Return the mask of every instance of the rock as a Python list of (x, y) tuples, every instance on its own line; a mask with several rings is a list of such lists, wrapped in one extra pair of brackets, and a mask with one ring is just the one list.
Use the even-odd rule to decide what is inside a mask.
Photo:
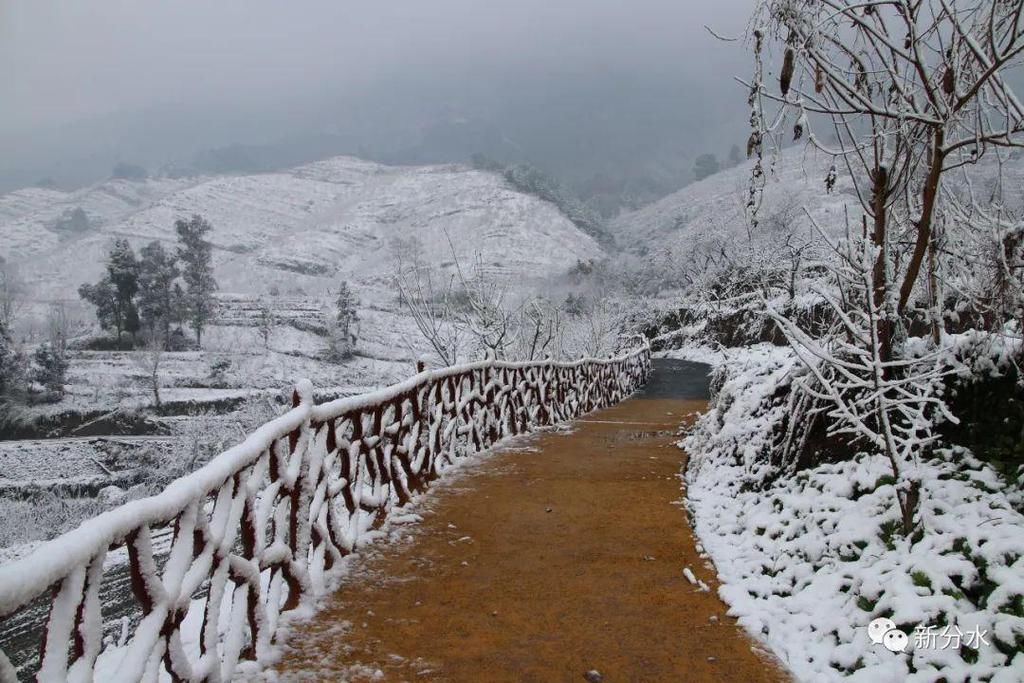
[(601, 683), (603, 680), (603, 676), (599, 671), (595, 670), (589, 670), (583, 674), (584, 679), (591, 683)]
[(553, 511), (553, 508), (549, 507), (546, 507), (545, 510), (545, 512), (549, 513)]
[(119, 505), (123, 503), (127, 500), (127, 492), (123, 489), (115, 485), (109, 485), (99, 490), (97, 497), (100, 502), (109, 505)]

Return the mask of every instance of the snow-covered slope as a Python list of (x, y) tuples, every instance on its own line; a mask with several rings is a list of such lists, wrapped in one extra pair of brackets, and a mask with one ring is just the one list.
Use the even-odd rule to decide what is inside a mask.
[[(392, 277), (394, 244), (402, 239), (415, 244), (425, 262), (449, 268), (453, 261), (449, 239), (464, 266), (479, 257), (488, 269), (514, 277), (541, 276), (565, 270), (578, 260), (601, 256), (601, 248), (550, 204), (511, 189), (496, 175), (456, 166), (388, 167), (344, 156), (273, 174), (137, 181), (115, 180), (70, 193), (34, 188), (0, 196), (0, 255), (18, 262), (37, 299), (73, 297), (78, 284), (98, 279), (110, 241), (123, 235), (137, 247), (153, 239), (174, 242), (173, 221), (199, 212), (214, 225), (215, 270), (223, 292), (263, 292), (275, 285), (282, 293), (323, 292), (344, 278), (366, 285), (385, 285)], [(57, 227), (62, 217), (80, 206), (92, 224), (85, 230), (71, 231)]]
[[(690, 249), (717, 239), (728, 241), (747, 237), (747, 220), (744, 213), (750, 182), (752, 162), (748, 161), (692, 184), (650, 205), (618, 217), (611, 227), (618, 242), (635, 251), (658, 249)], [(807, 233), (811, 226), (804, 212), (805, 207), (823, 227), (840, 228), (845, 223), (843, 205), (849, 205), (851, 216), (859, 215), (859, 205), (850, 180), (840, 171), (835, 188), (829, 195), (825, 191), (825, 181), (832, 158), (801, 147), (786, 150), (775, 159), (765, 158), (765, 167), (769, 170), (759, 217), (761, 231), (791, 231), (798, 235)]]
[[(679, 255), (704, 246), (716, 251), (721, 244), (729, 245), (748, 238), (748, 222), (744, 211), (748, 196), (753, 162), (748, 161), (692, 184), (654, 203), (616, 218), (610, 227), (618, 243), (635, 252), (669, 251)], [(826, 192), (825, 181), (833, 162), (830, 156), (807, 146), (795, 146), (776, 156), (766, 156), (764, 164), (767, 176), (755, 239), (767, 236), (769, 246), (791, 233), (799, 238), (815, 232), (807, 212), (826, 233), (837, 236), (845, 234), (847, 212), (853, 230), (858, 231), (863, 211), (852, 182), (841, 160), (837, 160), (836, 182), (831, 192)], [(1005, 153), (1001, 166), (993, 151), (969, 170), (975, 191), (981, 197), (990, 196), (998, 184), (997, 173), (1003, 173), (1003, 190), (1024, 185), (1024, 152)], [(1007, 208), (1014, 211), (1024, 210), (1024, 195), (1006, 190), (1002, 200)], [(944, 180), (945, 186), (964, 187), (959, 173), (948, 173)]]

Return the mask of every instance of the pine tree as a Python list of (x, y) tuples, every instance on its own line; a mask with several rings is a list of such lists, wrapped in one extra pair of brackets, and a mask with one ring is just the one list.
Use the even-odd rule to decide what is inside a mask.
[(150, 334), (166, 341), (170, 335), (170, 326), (180, 315), (176, 310), (176, 302), (175, 281), (180, 273), (174, 257), (157, 241), (153, 241), (141, 250), (138, 305), (143, 324)]
[(331, 356), (337, 359), (348, 358), (352, 356), (355, 346), (356, 337), (354, 328), (357, 320), (357, 299), (346, 281), (341, 281), (336, 300), (336, 307), (334, 324), (331, 333)]
[(215, 303), (213, 295), (217, 288), (212, 269), (212, 244), (204, 238), (212, 229), (210, 223), (196, 213), (189, 221), (181, 220), (176, 221), (175, 227), (180, 245), (177, 254), (182, 263), (181, 275), (185, 283), (184, 300), (185, 313), (196, 336), (197, 343), (201, 343), (201, 335), (204, 328), (212, 318), (215, 311)]

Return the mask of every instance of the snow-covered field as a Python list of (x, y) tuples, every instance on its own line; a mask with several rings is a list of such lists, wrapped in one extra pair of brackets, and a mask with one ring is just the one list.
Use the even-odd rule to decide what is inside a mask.
[[(743, 626), (777, 655), (801, 681), (847, 680), (883, 683), (902, 681), (1020, 681), (1024, 670), (1024, 545), (1024, 494), (987, 465), (962, 449), (944, 449), (921, 463), (923, 535), (906, 538), (899, 533), (891, 467), (883, 456), (862, 454), (851, 460), (821, 464), (764, 484), (764, 458), (773, 428), (787, 404), (769, 400), (798, 364), (789, 348), (760, 345), (726, 352), (685, 348), (667, 355), (718, 363), (724, 380), (710, 409), (681, 443), (691, 455), (685, 478), (687, 501), (697, 535), (713, 561), (722, 582), (720, 595)], [(906, 651), (893, 652), (871, 639), (867, 626), (877, 618), (887, 618), (908, 637)]]

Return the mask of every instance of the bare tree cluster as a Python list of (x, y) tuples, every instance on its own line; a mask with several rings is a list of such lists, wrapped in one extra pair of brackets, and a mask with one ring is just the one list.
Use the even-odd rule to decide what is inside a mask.
[(396, 283), (403, 303), (408, 310), (422, 336), (430, 345), (438, 362), (447, 365), (484, 358), (507, 360), (533, 360), (547, 358), (569, 358), (605, 356), (618, 349), (622, 319), (620, 312), (605, 302), (588, 302), (568, 308), (555, 303), (542, 294), (525, 291), (507, 278), (493, 274), (480, 257), (475, 257), (471, 268), (464, 267), (451, 244), (453, 267), (449, 274), (423, 261), (417, 243), (412, 241), (396, 245)]

